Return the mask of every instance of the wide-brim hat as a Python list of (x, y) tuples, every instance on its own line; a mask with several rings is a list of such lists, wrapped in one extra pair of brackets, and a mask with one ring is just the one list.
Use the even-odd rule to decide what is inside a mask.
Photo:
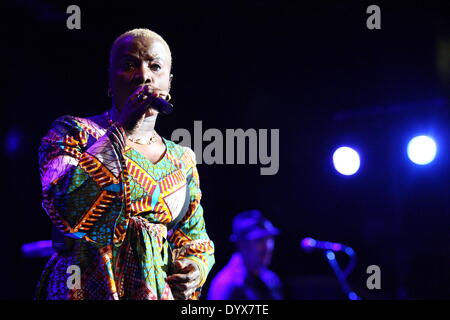
[(232, 230), (233, 232), (230, 237), (230, 241), (235, 242), (241, 240), (253, 240), (261, 238), (268, 236), (277, 236), (280, 232), (270, 221), (265, 218), (259, 210), (250, 210), (238, 213), (233, 220)]

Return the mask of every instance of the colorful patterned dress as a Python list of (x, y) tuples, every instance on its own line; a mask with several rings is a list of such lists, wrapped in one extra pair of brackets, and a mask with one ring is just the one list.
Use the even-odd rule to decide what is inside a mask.
[[(43, 207), (55, 226), (67, 240), (69, 249), (56, 252), (49, 260), (41, 277), (36, 293), (36, 299), (112, 299), (174, 299), (171, 290), (165, 280), (174, 261), (178, 259), (190, 259), (198, 265), (201, 273), (201, 282), (191, 299), (198, 299), (201, 289), (214, 262), (214, 245), (206, 233), (195, 156), (191, 149), (183, 147), (163, 138), (166, 148), (163, 158), (155, 164), (130, 147), (120, 150), (107, 133), (108, 123), (104, 114), (90, 118), (64, 116), (57, 119), (48, 133), (43, 139), (39, 152), (39, 161), (43, 194)], [(167, 226), (177, 221), (183, 217), (169, 232)]]

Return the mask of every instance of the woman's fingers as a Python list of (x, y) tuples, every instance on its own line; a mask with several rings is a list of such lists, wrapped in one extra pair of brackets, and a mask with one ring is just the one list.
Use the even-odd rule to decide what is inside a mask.
[(146, 115), (149, 116), (159, 113), (156, 109), (152, 108), (152, 103), (156, 98), (160, 98), (167, 99), (168, 93), (167, 91), (162, 90), (158, 88), (153, 88), (149, 86), (144, 86), (141, 95), (142, 95), (143, 107), (145, 113), (146, 111)]
[(183, 291), (184, 292), (192, 288), (194, 286), (188, 285), (185, 283), (172, 283), (172, 288), (174, 288), (179, 291)]
[(157, 88), (152, 88), (148, 85), (145, 86), (141, 87), (140, 87), (135, 90), (129, 97), (128, 99), (129, 105), (128, 107), (134, 107), (134, 109), (144, 106), (148, 106), (149, 100), (150, 99), (154, 99), (157, 97), (161, 97), (165, 99), (169, 93), (165, 91)]
[(136, 104), (137, 102), (141, 102), (143, 97), (145, 96), (145, 87), (139, 87), (131, 94), (129, 98), (130, 102)]
[(193, 262), (187, 259), (183, 259), (181, 260), (177, 260), (174, 264), (174, 271), (178, 272), (169, 276), (167, 280), (173, 291), (174, 297), (185, 300), (191, 297), (194, 292), (198, 286), (200, 282), (200, 272), (197, 265)]
[(198, 281), (200, 277), (200, 273), (195, 268), (187, 273), (183, 273), (173, 274), (168, 277), (167, 280), (170, 283), (190, 283), (190, 282), (194, 283), (198, 282)]
[(158, 111), (151, 107), (153, 101), (158, 97), (166, 98), (169, 93), (158, 88), (152, 88), (149, 84), (144, 86), (140, 86), (129, 96), (125, 105), (119, 117), (118, 122), (128, 131), (133, 131), (139, 122), (143, 120), (146, 116), (150, 116), (154, 115), (158, 113)]
[(161, 97), (165, 99), (167, 98), (168, 92), (158, 88), (153, 88), (148, 85), (147, 85), (143, 87), (144, 91), (144, 95), (145, 94), (149, 95), (156, 94), (157, 97)]
[(187, 282), (192, 281), (196, 279), (196, 275), (195, 272), (190, 272), (192, 273), (182, 274), (174, 274), (168, 277), (167, 280), (170, 282)]
[(120, 116), (119, 123), (123, 123), (122, 124), (126, 130), (132, 131), (139, 121), (140, 121), (148, 107), (147, 102), (148, 97), (145, 93), (145, 87), (139, 87), (129, 96)]
[(191, 296), (194, 292), (196, 288), (195, 286), (183, 284), (176, 284), (178, 285), (173, 285), (171, 286), (172, 294), (173, 294), (175, 298), (185, 300), (191, 297)]
[(187, 292), (185, 292), (173, 291), (172, 293), (175, 299), (178, 300), (188, 300), (192, 295), (195, 291), (196, 290), (191, 290)]

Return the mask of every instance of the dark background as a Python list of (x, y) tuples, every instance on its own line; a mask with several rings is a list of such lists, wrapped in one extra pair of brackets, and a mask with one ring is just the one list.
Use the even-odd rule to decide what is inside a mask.
[[(260, 176), (260, 165), (199, 165), (207, 231), (216, 244), (216, 263), (209, 279), (226, 264), (234, 248), (228, 241), (232, 218), (239, 211), (255, 208), (261, 210), (283, 232), (277, 239), (272, 268), (283, 279), (287, 299), (343, 299), (333, 274), (320, 252), (304, 253), (298, 243), (305, 236), (344, 243), (353, 247), (358, 257), (357, 266), (349, 279), (353, 289), (365, 299), (411, 299), (450, 298), (450, 276), (449, 121), (450, 12), (444, 1), (398, 1), (393, 2), (341, 1), (290, 2), (252, 1), (229, 2), (207, 1), (174, 2), (170, 1), (72, 2), (23, 1), (6, 2), (2, 23), (2, 121), (3, 182), (1, 280), (0, 299), (30, 299), (47, 258), (22, 258), (21, 244), (51, 238), (51, 224), (42, 208), (37, 156), (40, 139), (46, 133), (54, 119), (65, 114), (88, 116), (105, 111), (111, 105), (107, 95), (107, 65), (110, 46), (118, 34), (137, 27), (147, 27), (161, 34), (171, 46), (174, 61), (172, 91), (176, 113), (158, 118), (157, 130), (168, 139), (175, 128), (193, 129), (193, 120), (202, 120), (204, 128), (280, 129), (280, 168), (275, 176)], [(437, 140), (438, 154), (432, 165), (417, 167), (406, 158), (406, 144), (415, 134), (431, 134)], [(332, 151), (341, 144), (354, 146), (361, 153), (362, 167), (356, 176), (346, 177), (336, 174), (331, 162)], [(366, 289), (366, 268), (371, 264), (380, 265), (382, 290)], [(81, 6), (81, 30), (68, 30), (66, 9), (71, 3)], [(371, 3), (381, 6), (381, 30), (368, 30), (366, 9)]]

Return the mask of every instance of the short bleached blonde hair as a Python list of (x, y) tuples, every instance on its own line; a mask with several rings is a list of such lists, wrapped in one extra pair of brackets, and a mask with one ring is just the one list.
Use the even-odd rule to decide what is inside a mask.
[(115, 40), (112, 45), (110, 52), (110, 56), (109, 63), (111, 68), (113, 55), (121, 41), (125, 38), (130, 36), (134, 38), (145, 38), (156, 39), (160, 41), (165, 47), (169, 54), (170, 61), (170, 65), (172, 65), (172, 57), (170, 48), (166, 41), (160, 35), (153, 31), (149, 29), (145, 28), (135, 28), (137, 29), (130, 30), (122, 34), (118, 37)]

